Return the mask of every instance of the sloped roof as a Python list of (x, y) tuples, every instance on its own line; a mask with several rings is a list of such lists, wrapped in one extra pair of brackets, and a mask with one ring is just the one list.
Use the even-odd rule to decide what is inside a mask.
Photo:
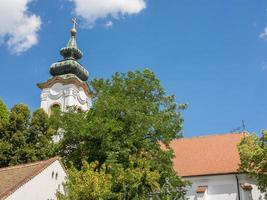
[(0, 200), (4, 199), (19, 188), (20, 187), (29, 181), (40, 173), (54, 162), (59, 159), (59, 157), (55, 157), (48, 160), (27, 164), (18, 165), (4, 168), (0, 168)]
[(170, 145), (173, 149), (175, 154), (175, 157), (173, 161), (174, 168), (178, 175), (185, 177), (192, 176), (212, 175), (221, 174), (236, 173), (239, 167), (240, 159), (237, 148), (237, 145), (246, 134), (247, 133), (229, 133), (231, 134), (212, 135), (190, 138), (185, 138), (179, 139), (172, 141)]

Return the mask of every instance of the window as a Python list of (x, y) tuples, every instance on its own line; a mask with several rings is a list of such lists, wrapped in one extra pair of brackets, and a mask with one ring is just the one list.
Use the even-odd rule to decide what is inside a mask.
[(196, 193), (205, 193), (206, 189), (207, 191), (208, 186), (204, 185), (206, 186), (198, 186), (196, 190)]
[(52, 115), (60, 112), (61, 108), (60, 109), (60, 104), (54, 104), (50, 107), (49, 114), (50, 115)]

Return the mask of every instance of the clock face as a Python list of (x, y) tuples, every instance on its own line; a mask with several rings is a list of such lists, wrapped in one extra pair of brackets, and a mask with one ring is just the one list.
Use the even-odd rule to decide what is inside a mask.
[(50, 89), (50, 93), (53, 95), (58, 95), (59, 94), (61, 89), (62, 89), (62, 84), (58, 83), (54, 84)]
[(87, 97), (83, 89), (81, 87), (79, 90), (79, 95), (81, 99), (81, 100), (85, 101), (87, 98)]

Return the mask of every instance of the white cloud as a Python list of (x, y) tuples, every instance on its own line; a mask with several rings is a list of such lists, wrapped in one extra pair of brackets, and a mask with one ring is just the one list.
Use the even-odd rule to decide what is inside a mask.
[(264, 28), (263, 32), (258, 36), (263, 39), (267, 39), (267, 27), (265, 28)]
[(75, 9), (74, 10), (76, 15), (82, 18), (86, 21), (89, 26), (93, 26), (96, 20), (109, 18), (118, 19), (123, 16), (128, 15), (137, 14), (146, 8), (146, 0), (70, 0), (73, 1), (75, 5)]
[(38, 43), (38, 31), (40, 30), (41, 22), (40, 17), (34, 14), (30, 13), (28, 9), (28, 4), (33, 0), (1, 0), (0, 13), (0, 41), (3, 41), (0, 44), (5, 45), (15, 54), (19, 54), (26, 51), (34, 45)]
[(113, 22), (111, 21), (107, 21), (105, 24), (106, 29), (107, 28), (111, 28), (113, 26)]

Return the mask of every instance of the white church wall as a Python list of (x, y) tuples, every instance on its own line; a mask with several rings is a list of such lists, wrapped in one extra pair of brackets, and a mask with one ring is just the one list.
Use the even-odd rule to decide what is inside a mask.
[[(240, 190), (241, 192), (241, 200), (252, 200), (250, 199), (257, 200), (261, 200), (261, 199), (263, 200), (264, 194), (261, 193), (258, 188), (256, 184), (256, 181), (253, 179), (249, 177), (244, 174), (240, 174), (239, 177), (239, 181), (241, 184), (244, 183), (249, 183), (252, 187), (253, 189), (250, 191), (246, 191), (241, 188)], [(250, 197), (251, 195), (251, 199)]]
[[(235, 176), (234, 174), (232, 175), (228, 175), (208, 176), (204, 176), (185, 178), (188, 180), (192, 183), (192, 186), (188, 188), (187, 193), (187, 198), (190, 200), (238, 200), (238, 194), (237, 181)], [(239, 182), (240, 200), (259, 200), (261, 195), (263, 198), (263, 194), (261, 194), (256, 185), (255, 181), (242, 174), (238, 175)], [(240, 183), (247, 183), (251, 184), (253, 188), (252, 191), (247, 191), (243, 190), (240, 186)], [(207, 186), (206, 192), (202, 193), (197, 193), (197, 190), (199, 186)]]
[(50, 113), (50, 110), (53, 105), (59, 105), (61, 109), (62, 112), (66, 111), (69, 106), (76, 106), (80, 109), (85, 111), (90, 109), (91, 105), (91, 100), (85, 93), (83, 89), (84, 88), (79, 88), (74, 85), (75, 84), (70, 84), (64, 85), (60, 83), (56, 83), (50, 88), (46, 88), (42, 90), (41, 95), (41, 107), (46, 111), (44, 112)]
[(55, 195), (57, 191), (64, 192), (64, 189), (62, 183), (64, 183), (65, 182), (66, 174), (59, 161), (57, 160), (54, 162), (48, 167), (28, 182), (22, 186), (9, 196), (5, 199), (8, 200), (57, 200), (56, 195)]

